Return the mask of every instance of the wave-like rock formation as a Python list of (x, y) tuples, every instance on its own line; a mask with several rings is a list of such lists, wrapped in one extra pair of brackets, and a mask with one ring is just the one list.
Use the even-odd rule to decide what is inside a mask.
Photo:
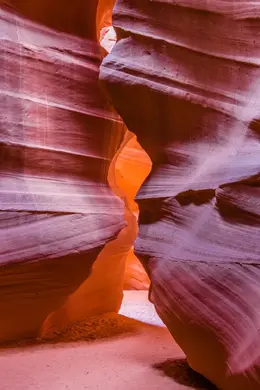
[[(128, 208), (136, 218), (136, 226), (132, 226), (137, 235), (137, 220), (139, 212), (138, 206), (134, 199), (138, 190), (145, 179), (148, 175), (151, 169), (151, 161), (140, 145), (137, 141), (135, 136), (132, 133), (128, 132), (129, 140), (118, 156), (115, 166), (115, 173), (117, 186), (125, 196), (124, 199)], [(149, 288), (150, 282), (148, 276), (140, 262), (137, 258), (132, 249), (127, 255), (124, 279), (124, 290), (132, 289), (143, 290)], [(136, 236), (132, 237), (135, 241)]]
[[(0, 12), (1, 34), (1, 185), (0, 196), (1, 211), (0, 286), (0, 341), (17, 338), (38, 336), (43, 323), (43, 332), (49, 326), (103, 312), (119, 310), (122, 298), (123, 280), (126, 256), (133, 244), (133, 237), (128, 232), (125, 220), (124, 202), (112, 192), (115, 174), (113, 169), (114, 159), (124, 138), (125, 128), (117, 114), (109, 107), (99, 87), (98, 75), (101, 59), (99, 46), (95, 33), (97, 1), (87, 2), (85, 7), (84, 26), (79, 22), (79, 11), (76, 2), (63, 4), (55, 13), (56, 2), (37, 2), (37, 8), (27, 2), (12, 2), (18, 9), (2, 8)], [(76, 14), (72, 13), (74, 5), (77, 10)], [(44, 22), (45, 26), (35, 22)]]
[(151, 158), (153, 164), (151, 172), (138, 193), (136, 199), (140, 209), (138, 238), (135, 244), (135, 252), (142, 261), (151, 279), (150, 297), (161, 317), (187, 356), (189, 364), (223, 390), (256, 390), (260, 388), (260, 212), (259, 166), (260, 162), (259, 128), (260, 68), (260, 3), (255, 1), (149, 0), (117, 0), (113, 17), (113, 23), (118, 40), (111, 53), (103, 61), (100, 77), (115, 107), (130, 131), (136, 134), (138, 141)]
[[(115, 167), (115, 188), (120, 190), (119, 196), (123, 196), (127, 209), (138, 219), (139, 210), (137, 204), (134, 200), (137, 192), (145, 179), (148, 175), (151, 169), (151, 161), (148, 156), (137, 141), (136, 136), (127, 130), (126, 133), (126, 142), (120, 151), (116, 160)], [(114, 6), (115, 0), (100, 0), (97, 12), (97, 29), (99, 33), (99, 39), (103, 56), (105, 57), (113, 48), (117, 40), (117, 36), (112, 25), (112, 10)], [(150, 282), (148, 276), (140, 262), (134, 254), (132, 249), (127, 256), (124, 278), (124, 290), (132, 289), (145, 290), (149, 288)], [(132, 225), (131, 227), (137, 234), (137, 220), (136, 226)]]

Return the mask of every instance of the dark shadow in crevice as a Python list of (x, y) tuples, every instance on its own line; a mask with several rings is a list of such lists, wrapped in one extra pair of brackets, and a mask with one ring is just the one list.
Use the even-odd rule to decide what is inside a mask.
[(184, 192), (179, 193), (175, 198), (181, 206), (186, 206), (190, 204), (193, 204), (197, 206), (204, 205), (202, 204), (208, 203), (212, 200), (215, 195), (215, 189), (207, 189), (203, 190), (188, 190)]
[(252, 120), (249, 125), (249, 129), (253, 132), (255, 136), (260, 137), (260, 118), (256, 118)]
[(163, 372), (167, 376), (171, 378), (176, 382), (180, 384), (191, 388), (195, 390), (217, 390), (216, 386), (214, 385), (201, 375), (196, 372), (190, 368), (186, 359), (167, 359), (166, 361), (153, 365), (153, 368), (158, 369), (156, 370)]

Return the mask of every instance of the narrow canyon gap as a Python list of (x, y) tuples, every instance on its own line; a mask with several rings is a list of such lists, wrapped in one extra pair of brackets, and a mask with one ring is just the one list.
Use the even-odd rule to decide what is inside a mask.
[[(117, 158), (114, 159), (115, 163), (110, 166), (110, 171), (114, 176), (114, 181), (112, 186), (119, 197), (122, 197), (125, 202), (126, 209), (138, 219), (139, 210), (138, 206), (134, 199), (138, 190), (149, 173), (151, 169), (151, 161), (149, 157), (137, 141), (135, 134), (126, 129), (124, 141), (121, 145), (120, 149), (117, 154)], [(112, 11), (114, 6), (115, 0), (100, 0), (98, 5), (96, 23), (97, 21), (97, 33), (101, 48), (101, 52), (103, 57), (110, 53), (114, 46), (117, 40), (116, 34), (112, 24)], [(149, 279), (140, 262), (134, 254), (132, 248), (127, 255), (124, 279), (124, 289), (139, 289), (141, 290), (148, 289), (150, 284)], [(137, 221), (132, 219), (131, 229), (137, 232)]]
[[(10, 0), (1, 5), (0, 15), (1, 27), (1, 173), (0, 334), (0, 341), (45, 336), (52, 330), (93, 315), (120, 310), (124, 287), (136, 283), (125, 275), (125, 261), (135, 261), (132, 246), (137, 234), (136, 217), (140, 208), (138, 237), (135, 243), (135, 253), (142, 262), (151, 279), (150, 299), (175, 339), (186, 354), (191, 367), (205, 376), (223, 390), (259, 390), (260, 299), (259, 244), (259, 64), (259, 2), (186, 0), (117, 0), (112, 23), (118, 40), (108, 57), (99, 44), (101, 28), (111, 26), (111, 11), (114, 1), (76, 1), (72, 2)], [(133, 200), (139, 184), (143, 180), (142, 169), (149, 170), (152, 162), (152, 171)], [(128, 171), (139, 172), (134, 178), (124, 174)], [(107, 95), (100, 90), (99, 77)]]

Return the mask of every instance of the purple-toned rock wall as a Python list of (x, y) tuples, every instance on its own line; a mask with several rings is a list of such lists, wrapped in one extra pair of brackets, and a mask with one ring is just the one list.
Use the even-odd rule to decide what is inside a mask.
[[(0, 221), (1, 226), (0, 273), (0, 341), (38, 336), (44, 321), (57, 310), (62, 308), (63, 322), (84, 317), (90, 314), (118, 310), (121, 304), (124, 268), (124, 258), (132, 245), (132, 239), (125, 232), (124, 202), (111, 191), (108, 178), (110, 165), (124, 137), (124, 128), (121, 121), (108, 105), (99, 87), (98, 75), (101, 60), (99, 46), (92, 31), (95, 26), (96, 2), (92, 1), (84, 17), (85, 37), (79, 37), (79, 19), (69, 12), (73, 7), (65, 4), (63, 12), (55, 13), (50, 2), (39, 3), (35, 9), (28, 2), (12, 3), (20, 9), (2, 8), (0, 12), (1, 36), (1, 88), (1, 175), (0, 202), (1, 206)], [(83, 284), (90, 274), (92, 265), (98, 256), (99, 261), (90, 279), (90, 286)], [(69, 28), (70, 36), (66, 31), (66, 21), (70, 14), (71, 23)], [(80, 288), (80, 293), (66, 304), (68, 298)], [(108, 242), (117, 238), (121, 234), (116, 245)], [(54, 323), (60, 322), (56, 317)], [(38, 22), (46, 22), (44, 26)]]
[(260, 169), (259, 119), (260, 77), (260, 6), (258, 2), (227, 1), (155, 0), (117, 0), (112, 21), (119, 41), (103, 62), (100, 77), (116, 109), (129, 129), (137, 135), (137, 139), (153, 162), (152, 171), (135, 197), (140, 209), (138, 238), (135, 243), (135, 253), (142, 261), (151, 279), (150, 297), (161, 317), (185, 353), (192, 368), (205, 376), (223, 390), (256, 390), (260, 388), (260, 213), (259, 173)]

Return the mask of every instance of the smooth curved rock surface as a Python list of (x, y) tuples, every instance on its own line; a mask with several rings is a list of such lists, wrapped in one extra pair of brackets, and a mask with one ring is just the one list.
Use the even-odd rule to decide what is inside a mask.
[[(137, 235), (137, 220), (139, 213), (139, 209), (137, 204), (134, 199), (138, 190), (151, 170), (151, 162), (148, 156), (137, 141), (135, 136), (129, 132), (128, 133), (130, 138), (120, 152), (116, 161), (115, 168), (115, 175), (117, 188), (119, 188), (124, 195), (125, 193), (124, 200), (127, 207), (132, 213), (135, 219), (132, 228), (133, 233), (136, 232), (136, 235), (132, 236), (134, 242)], [(124, 278), (124, 284), (123, 286), (124, 290), (129, 290), (133, 289), (138, 290), (145, 290), (149, 288), (150, 284), (149, 278), (143, 267), (131, 249), (127, 255)]]
[(136, 197), (140, 210), (138, 239), (135, 244), (135, 252), (142, 261), (151, 279), (150, 297), (159, 314), (186, 355), (192, 368), (201, 373), (223, 390), (258, 390), (260, 386), (260, 253), (260, 191), (259, 184), (260, 152), (258, 120), (259, 116), (260, 80), (260, 2), (227, 1), (155, 0), (117, 0), (112, 21), (119, 41), (103, 62), (100, 77), (115, 107), (130, 131), (137, 135), (137, 140), (152, 160), (152, 170)]
[(126, 257), (126, 262), (123, 287), (124, 291), (129, 290), (149, 290), (150, 284), (150, 280), (141, 263), (137, 257), (135, 255), (133, 250), (131, 250), (128, 254), (127, 259)]
[[(56, 2), (38, 3), (36, 8), (29, 2), (14, 2), (16, 10), (2, 8), (0, 12), (1, 36), (1, 180), (0, 201), (1, 205), (0, 304), (0, 341), (17, 338), (37, 336), (44, 322), (44, 330), (49, 326), (107, 311), (117, 311), (121, 305), (125, 260), (134, 240), (127, 230), (125, 219), (124, 202), (113, 193), (113, 174), (110, 167), (124, 137), (124, 126), (103, 97), (98, 80), (99, 68), (101, 60), (100, 51), (94, 32), (97, 1), (89, 2), (84, 18), (84, 38), (75, 37), (79, 34), (78, 18), (69, 13), (76, 4), (66, 4), (56, 12)], [(68, 16), (71, 22), (69, 31), (72, 35), (65, 34)], [(45, 26), (32, 22), (29, 18), (43, 22)], [(98, 255), (94, 269), (88, 281), (92, 266)], [(45, 27), (52, 25), (56, 30)]]
[[(126, 142), (117, 155), (115, 166), (115, 188), (120, 189), (120, 193), (124, 194), (123, 198), (127, 207), (137, 219), (139, 211), (137, 204), (134, 200), (136, 194), (143, 182), (150, 172), (151, 168), (151, 161), (146, 152), (142, 149), (135, 136), (127, 130), (126, 133)], [(102, 54), (105, 57), (113, 48), (117, 40), (116, 33), (112, 25), (112, 10), (114, 6), (115, 0), (100, 0), (97, 12), (97, 30), (100, 32), (99, 37)], [(134, 254), (133, 249), (127, 255), (124, 278), (123, 290), (147, 290), (150, 285), (149, 278), (140, 262)], [(133, 224), (130, 228), (137, 233), (137, 220), (134, 227), (136, 221), (132, 220)], [(136, 236), (132, 237), (135, 241)]]

